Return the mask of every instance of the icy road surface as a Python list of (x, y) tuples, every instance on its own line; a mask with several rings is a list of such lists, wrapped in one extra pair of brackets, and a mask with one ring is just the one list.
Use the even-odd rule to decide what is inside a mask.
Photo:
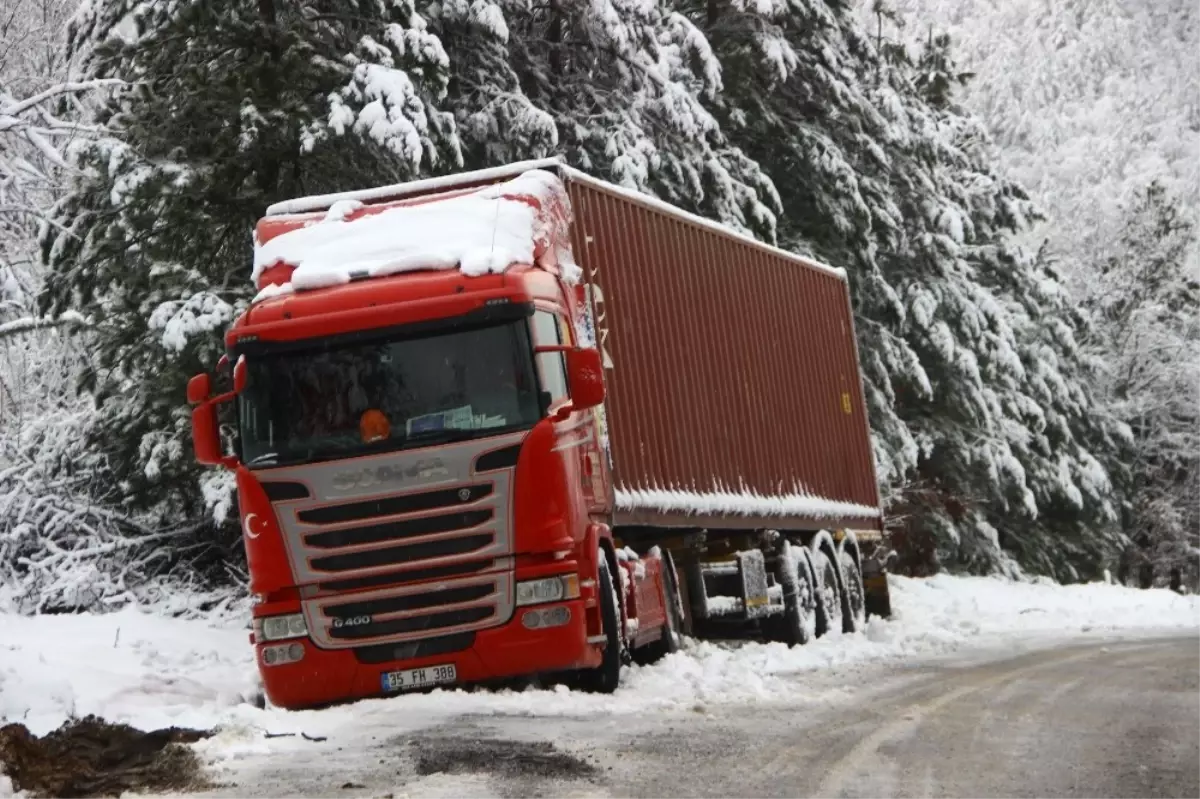
[(809, 681), (813, 701), (706, 706), (619, 717), (572, 716), (541, 718), (518, 715), (467, 716), (415, 734), (381, 735), (370, 741), (233, 770), (238, 783), (211, 796), (480, 797), (569, 796), (735, 797), (742, 796), (1049, 796), (1200, 797), (1200, 637), (1159, 640), (1096, 642), (1040, 649), (1014, 657), (998, 653), (897, 667), (876, 666), (853, 671), (856, 687), (843, 692), (827, 674)]
[(129, 608), (107, 615), (23, 617), (6, 611), (0, 594), (0, 723), (18, 720), (40, 735), (88, 713), (149, 730), (173, 725), (216, 730), (194, 747), (223, 796), (359, 796), (668, 795), (931, 794), (1198, 795), (1197, 675), (1200, 669), (1200, 598), (1100, 584), (1065, 587), (1046, 583), (940, 576), (924, 580), (891, 577), (894, 619), (872, 619), (864, 634), (828, 637), (792, 650), (778, 644), (697, 643), (651, 667), (626, 669), (621, 689), (613, 696), (582, 695), (559, 689), (492, 692), (444, 691), (360, 702), (320, 711), (290, 712), (255, 706), (256, 674), (243, 616), (187, 620)]

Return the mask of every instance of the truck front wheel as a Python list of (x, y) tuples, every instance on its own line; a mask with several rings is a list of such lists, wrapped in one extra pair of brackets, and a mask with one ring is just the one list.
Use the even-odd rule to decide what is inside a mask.
[(585, 691), (596, 693), (613, 693), (619, 685), (621, 664), (621, 640), (617, 600), (613, 581), (605, 555), (600, 553), (597, 586), (601, 611), (601, 616), (606, 642), (601, 664), (597, 668), (581, 671), (579, 677), (579, 686)]

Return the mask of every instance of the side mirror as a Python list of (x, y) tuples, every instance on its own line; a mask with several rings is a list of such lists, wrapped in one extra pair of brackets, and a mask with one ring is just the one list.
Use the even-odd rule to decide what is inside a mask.
[(601, 355), (598, 349), (572, 349), (566, 351), (566, 362), (569, 391), (574, 410), (582, 410), (598, 406), (603, 403), (605, 396)]
[(209, 399), (211, 395), (211, 377), (207, 374), (200, 374), (191, 378), (187, 385), (187, 399), (190, 404), (197, 404), (202, 403)]
[(217, 411), (217, 403), (204, 402), (192, 410), (192, 434), (194, 451), (197, 462), (207, 466), (220, 465), (224, 463), (224, 457), (222, 452), (218, 426)]
[(187, 388), (187, 400), (196, 407), (192, 410), (192, 433), (194, 454), (198, 463), (205, 465), (223, 465), (229, 468), (236, 466), (237, 460), (235, 456), (225, 456), (222, 451), (217, 411), (220, 405), (233, 400), (246, 387), (247, 372), (244, 360), (239, 358), (233, 369), (234, 390), (217, 396), (212, 396), (212, 378), (207, 374), (199, 374), (189, 380)]

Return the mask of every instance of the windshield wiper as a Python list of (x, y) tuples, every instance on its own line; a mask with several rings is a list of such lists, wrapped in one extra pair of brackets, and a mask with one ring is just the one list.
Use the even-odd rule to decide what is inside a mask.
[(257, 465), (276, 465), (280, 454), (273, 452), (264, 453), (248, 461), (245, 465), (249, 467)]

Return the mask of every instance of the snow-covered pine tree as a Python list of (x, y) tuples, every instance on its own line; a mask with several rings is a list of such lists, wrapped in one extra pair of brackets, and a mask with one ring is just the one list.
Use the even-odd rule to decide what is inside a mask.
[[(1033, 259), (1013, 244), (1030, 219), (1039, 217), (1026, 202), (1023, 190), (995, 176), (996, 154), (979, 119), (958, 106), (953, 91), (971, 76), (956, 69), (947, 35), (929, 35), (915, 67), (915, 82), (924, 100), (935, 110), (947, 142), (959, 155), (948, 162), (947, 176), (958, 185), (968, 208), (975, 241), (963, 241), (962, 253), (983, 290), (979, 300), (986, 304), (988, 294), (1004, 309), (1020, 361), (1019, 367), (983, 373), (1000, 406), (990, 429), (997, 440), (987, 446), (996, 465), (987, 464), (986, 485), (1002, 489), (975, 520), (984, 533), (983, 563), (994, 560), (991, 529), (1004, 550), (1033, 571), (1068, 579), (1098, 575), (1120, 546), (1108, 470), (1115, 467), (1119, 430), (1097, 412), (1097, 397), (1090, 387), (1096, 377), (1077, 340), (1087, 325), (1068, 298), (1059, 274), (1048, 265), (1044, 250)], [(1004, 363), (1012, 356), (1003, 344), (994, 354)], [(992, 472), (999, 466), (1000, 480)]]
[[(1031, 556), (1015, 537), (1027, 534), (1044, 508), (1068, 496), (1069, 518), (1104, 516), (1106, 484), (1103, 471), (1074, 433), (1090, 402), (1072, 366), (1071, 328), (1054, 279), (1011, 245), (1012, 234), (1035, 214), (1022, 190), (997, 176), (982, 125), (951, 102), (950, 88), (961, 76), (947, 60), (946, 41), (937, 38), (915, 63), (904, 46), (862, 29), (849, 4), (835, 0), (783, 0), (773, 3), (708, 3), (691, 6), (689, 15), (707, 34), (724, 69), (726, 91), (716, 106), (731, 141), (767, 168), (783, 200), (780, 241), (849, 268), (877, 457), (907, 548), (949, 565), (981, 571), (1008, 567), (1007, 547), (1028, 566), (1069, 576), (1073, 560), (1094, 571), (1096, 560), (1065, 548), (1054, 563)], [(1057, 532), (1039, 529), (1034, 535), (1042, 543)]]
[(760, 167), (729, 144), (703, 100), (713, 101), (722, 90), (720, 67), (701, 32), (684, 16), (671, 11), (669, 4), (608, 0), (553, 0), (538, 4), (439, 1), (435, 29), (451, 55), (451, 92), (468, 165), (479, 167), (557, 153), (576, 166), (595, 175), (643, 191), (771, 239), (779, 200)]
[[(269, 203), (286, 197), (405, 179), (421, 171), (453, 168), (460, 158), (453, 119), (438, 108), (446, 88), (448, 58), (411, 3), (383, 0), (301, 1), (176, 0), (151, 4), (128, 0), (99, 0), (84, 5), (71, 26), (71, 52), (78, 54), (89, 77), (123, 80), (105, 101), (96, 121), (112, 135), (78, 145), (71, 155), (80, 172), (45, 232), (43, 254), (51, 270), (41, 304), (47, 313), (78, 310), (94, 324), (94, 365), (81, 388), (94, 394), (101, 416), (89, 434), (90, 444), (110, 458), (125, 505), (176, 519), (203, 516), (189, 444), (189, 422), (182, 390), (190, 374), (212, 367), (222, 350), (220, 332), (248, 298), (253, 223)], [(229, 510), (228, 491), (210, 483), (202, 494), (221, 510)]]
[(507, 15), (527, 13), (520, 5), (484, 0), (453, 0), (446, 2), (436, 1), (430, 5), (431, 28), (451, 56), (448, 102), (455, 110), (466, 168), (478, 168), (555, 155), (558, 149), (558, 130), (555, 118), (523, 92), (521, 77), (511, 51), (512, 36)]
[(1119, 458), (1124, 468), (1117, 470), (1122, 506), (1122, 530), (1132, 545), (1124, 564), (1131, 573), (1149, 565), (1155, 579), (1166, 582), (1176, 568), (1195, 586), (1200, 555), (1200, 320), (1200, 250), (1196, 246), (1195, 220), (1162, 185), (1154, 181), (1133, 203), (1118, 246), (1096, 269), (1097, 278), (1086, 294), (1084, 308), (1091, 324), (1085, 348), (1098, 363), (1099, 387), (1106, 411), (1129, 430)]

